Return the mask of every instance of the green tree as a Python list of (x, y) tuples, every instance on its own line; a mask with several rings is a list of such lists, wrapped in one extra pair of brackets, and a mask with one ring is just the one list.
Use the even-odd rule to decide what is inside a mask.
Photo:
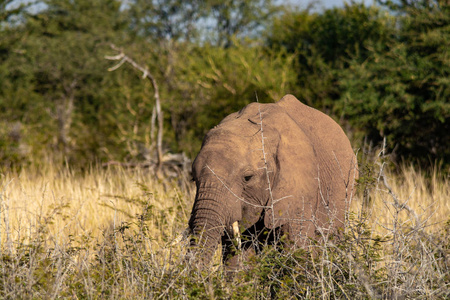
[[(257, 100), (264, 102), (273, 102), (278, 100), (292, 89), (295, 79), (295, 74), (290, 67), (292, 55), (283, 55), (277, 52), (269, 52), (264, 47), (256, 45), (251, 46), (233, 41), (235, 46), (227, 48), (208, 46), (198, 47), (192, 50), (188, 62), (180, 68), (181, 81), (185, 87), (195, 87), (188, 92), (184, 90), (182, 95), (189, 98), (183, 98), (184, 105), (180, 103), (181, 107), (180, 112), (188, 113), (181, 119), (186, 121), (187, 136), (180, 134), (185, 137), (181, 144), (183, 149), (192, 149), (190, 153), (195, 154), (205, 133), (229, 114), (238, 111), (246, 105)], [(192, 140), (196, 141), (197, 145), (190, 145)]]
[(186, 151), (191, 157), (195, 156), (200, 147), (204, 134), (227, 115), (240, 109), (248, 103), (256, 101), (256, 96), (263, 102), (279, 100), (292, 86), (295, 78), (290, 66), (291, 55), (282, 55), (278, 53), (269, 51), (256, 43), (252, 45), (244, 44), (234, 41), (235, 46), (228, 48), (179, 42), (174, 42), (166, 48), (153, 49), (151, 57), (147, 56), (146, 60), (157, 72), (157, 79), (160, 84), (162, 106), (165, 114), (166, 126), (165, 131), (166, 143), (173, 151)]
[(387, 138), (389, 149), (401, 157), (418, 162), (425, 166), (436, 159), (441, 160), (446, 164), (450, 164), (450, 141), (448, 133), (450, 129), (450, 63), (449, 59), (450, 39), (450, 4), (445, 1), (402, 2), (400, 6), (390, 6), (399, 8), (397, 40), (389, 46), (388, 52), (373, 51), (369, 59), (361, 65), (355, 61), (350, 68), (341, 74), (340, 86), (343, 91), (340, 107), (354, 126), (359, 129), (373, 141), (378, 142), (384, 138)]
[(288, 12), (281, 17), (275, 19), (267, 38), (268, 45), (275, 50), (284, 49), (289, 53), (296, 55), (293, 66), (297, 74), (297, 88), (295, 93), (303, 101), (333, 115), (342, 122), (349, 121), (360, 140), (365, 136), (372, 142), (378, 144), (386, 137), (389, 149), (397, 158), (417, 161), (424, 165), (429, 165), (429, 160), (442, 159), (445, 164), (449, 163), (449, 139), (447, 133), (449, 129), (449, 70), (448, 49), (450, 49), (449, 8), (448, 1), (409, 1), (382, 1), (390, 10), (353, 3), (342, 8), (337, 8), (320, 13), (311, 13), (307, 10)]
[(209, 35), (212, 40), (214, 45), (226, 47), (233, 46), (233, 38), (238, 37), (257, 37), (265, 27), (272, 17), (278, 12), (280, 7), (275, 5), (272, 0), (253, 0), (249, 1), (237, 0), (227, 0), (225, 1), (211, 0), (207, 2), (209, 13), (205, 22), (207, 23), (212, 22), (212, 31), (209, 31)]
[[(154, 101), (150, 85), (128, 66), (114, 72), (106, 72), (112, 65), (104, 56), (117, 54), (108, 46), (113, 43), (123, 48), (125, 52), (137, 62), (149, 68), (159, 85), (165, 121), (165, 150), (185, 151), (194, 156), (206, 131), (228, 114), (255, 100), (255, 91), (262, 102), (280, 98), (292, 83), (292, 72), (288, 70), (290, 55), (282, 55), (264, 48), (258, 40), (243, 42), (244, 35), (256, 32), (256, 24), (263, 24), (254, 18), (248, 23), (244, 20), (234, 25), (233, 33), (240, 37), (229, 36), (232, 47), (213, 46), (198, 35), (207, 28), (197, 18), (212, 19), (212, 2), (205, 5), (195, 1), (132, 1), (128, 2), (99, 0), (92, 1), (46, 0), (40, 11), (23, 15), (23, 20), (17, 24), (0, 28), (4, 41), (0, 45), (0, 115), (4, 121), (0, 148), (5, 148), (0, 159), (4, 160), (28, 149), (28, 159), (41, 162), (44, 155), (84, 166), (90, 161), (124, 160), (129, 161), (147, 159), (152, 145), (152, 112)], [(241, 7), (255, 7), (263, 2), (244, 2), (232, 8), (232, 15)], [(247, 10), (238, 13), (240, 17), (253, 12)], [(15, 161), (22, 161), (18, 156)]]
[(297, 11), (287, 11), (281, 16), (274, 19), (272, 27), (267, 36), (267, 44), (273, 49), (284, 49), (289, 53), (295, 53), (296, 57), (293, 67), (298, 75), (296, 95), (310, 105), (329, 112), (335, 100), (339, 99), (340, 95), (338, 84), (338, 71), (347, 67), (350, 61), (363, 62), (370, 54), (369, 47), (385, 48), (392, 35), (393, 19), (376, 7), (369, 7), (359, 3), (352, 3), (351, 5), (347, 4), (342, 8), (337, 8), (326, 10), (322, 13), (311, 13), (309, 9)]
[(8, 38), (20, 37), (17, 43), (11, 44), (2, 43), (2, 47), (7, 53), (0, 62), (0, 77), (3, 77), (0, 95), (0, 110), (6, 123), (19, 122), (24, 125), (22, 130), (26, 135), (31, 154), (56, 152), (61, 158), (66, 157), (70, 160), (76, 160), (81, 151), (90, 158), (95, 157), (100, 147), (94, 137), (95, 133), (87, 128), (98, 126), (100, 108), (106, 100), (103, 96), (107, 65), (103, 57), (110, 41), (124, 37), (119, 31), (126, 25), (121, 15), (121, 1), (59, 1), (47, 0), (42, 10), (33, 14), (27, 13), (23, 22), (2, 29), (2, 34)]
[(265, 27), (273, 15), (279, 10), (279, 6), (273, 4), (273, 0), (231, 0), (221, 1), (213, 0), (203, 1), (195, 0), (183, 1), (179, 0), (159, 1), (134, 0), (128, 2), (129, 17), (132, 22), (132, 32), (143, 37), (159, 40), (165, 39), (175, 41), (193, 41), (201, 43), (207, 42), (216, 46), (227, 47), (232, 46), (234, 37), (256, 37)]
[(206, 15), (204, 1), (194, 0), (185, 1), (179, 0), (158, 1), (136, 0), (128, 1), (126, 9), (129, 17), (131, 29), (130, 33), (155, 41), (166, 40), (178, 40), (189, 41), (197, 39), (199, 34), (197, 26), (198, 20)]

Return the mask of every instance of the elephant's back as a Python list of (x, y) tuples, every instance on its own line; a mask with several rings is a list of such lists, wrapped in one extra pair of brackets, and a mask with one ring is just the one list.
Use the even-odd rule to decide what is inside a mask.
[(277, 104), (284, 108), (286, 112), (297, 124), (309, 138), (314, 147), (318, 157), (320, 177), (322, 182), (328, 182), (327, 191), (335, 199), (342, 199), (348, 196), (348, 187), (353, 185), (354, 181), (357, 177), (356, 166), (356, 158), (349, 140), (340, 125), (327, 115), (317, 110), (302, 103), (292, 95), (285, 95)]
[(318, 151), (322, 150), (331, 156), (335, 156), (331, 152), (344, 159), (350, 159), (354, 157), (354, 153), (349, 140), (347, 136), (339, 124), (332, 119), (332, 118), (320, 111), (304, 104), (292, 95), (285, 95), (277, 104), (284, 108), (286, 113), (291, 117), (310, 139)]

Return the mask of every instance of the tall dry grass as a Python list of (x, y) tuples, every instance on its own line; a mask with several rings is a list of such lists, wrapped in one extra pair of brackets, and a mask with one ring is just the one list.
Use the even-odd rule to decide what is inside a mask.
[[(144, 169), (130, 169), (114, 166), (108, 168), (92, 167), (86, 172), (80, 173), (65, 167), (59, 169), (49, 164), (41, 168), (25, 168), (18, 171), (5, 171), (0, 174), (1, 236), (2, 245), (25, 238), (34, 231), (47, 219), (51, 219), (51, 224), (47, 224), (49, 232), (53, 235), (62, 238), (72, 235), (90, 234), (97, 237), (106, 227), (127, 222), (140, 212), (142, 199), (146, 199), (148, 206), (156, 212), (166, 214), (168, 222), (164, 227), (152, 225), (155, 237), (172, 230), (174, 226), (186, 226), (193, 201), (194, 185), (182, 179), (183, 188), (176, 182), (160, 181)], [(425, 230), (431, 232), (442, 226), (450, 217), (450, 186), (449, 177), (444, 177), (436, 170), (429, 174), (417, 170), (412, 166), (405, 166), (397, 176), (386, 171), (389, 184), (392, 190), (401, 202), (408, 205), (426, 225)], [(413, 222), (414, 218), (404, 209), (396, 216), (392, 209), (392, 195), (380, 179), (368, 188), (368, 196), (363, 205), (362, 194), (352, 201), (351, 210), (359, 214), (364, 210), (371, 216), (372, 225), (377, 232), (393, 223), (393, 218), (398, 217), (405, 222)], [(182, 215), (176, 215), (175, 207), (181, 207)]]
[[(1, 220), (1, 237), (2, 245), (7, 245), (15, 241), (22, 240), (38, 230), (40, 226), (44, 223), (49, 234), (58, 239), (64, 239), (70, 236), (88, 235), (99, 236), (106, 227), (117, 226), (136, 217), (142, 208), (142, 200), (146, 206), (157, 214), (165, 214), (167, 223), (164, 227), (156, 221), (149, 222), (156, 241), (162, 234), (167, 235), (175, 225), (186, 224), (190, 213), (187, 207), (193, 203), (191, 187), (183, 181), (183, 190), (177, 182), (159, 181), (149, 172), (144, 169), (128, 169), (112, 166), (105, 169), (100, 167), (92, 167), (87, 171), (81, 173), (66, 167), (58, 168), (52, 165), (46, 165), (41, 168), (24, 168), (19, 171), (6, 171), (1, 174), (0, 190)], [(180, 216), (175, 213), (174, 207), (179, 207), (183, 210)]]
[[(439, 169), (435, 168), (430, 173), (415, 169), (413, 165), (402, 166), (398, 174), (392, 172), (384, 165), (380, 164), (372, 168), (372, 173), (368, 175), (363, 173), (363, 176), (369, 176), (371, 181), (368, 185), (360, 184), (365, 191), (359, 194), (351, 205), (351, 211), (360, 214), (364, 212), (370, 216), (371, 225), (373, 230), (380, 233), (385, 232), (385, 228), (391, 227), (395, 219), (405, 225), (413, 226), (416, 221), (424, 223), (424, 230), (431, 232), (435, 231), (442, 227), (442, 224), (450, 219), (450, 177), (442, 174)], [(405, 207), (397, 212), (395, 202), (396, 200)], [(387, 187), (384, 181), (386, 177)]]
[(404, 297), (443, 298), (449, 295), (449, 241), (445, 234), (450, 214), (449, 179), (436, 171), (430, 175), (407, 166), (397, 175), (388, 172), (382, 164), (377, 164), (359, 181), (363, 191), (353, 199), (346, 237), (342, 242), (331, 240), (323, 245), (314, 245), (316, 258), (303, 252), (299, 255), (269, 250), (249, 263), (253, 266), (239, 273), (236, 280), (227, 278), (220, 268), (201, 271), (192, 269), (185, 260), (186, 243), (174, 239), (186, 229), (195, 190), (192, 183), (183, 179), (177, 181), (158, 180), (144, 169), (107, 168), (93, 167), (83, 172), (47, 165), (41, 168), (24, 168), (19, 171), (3, 170), (0, 175), (0, 210), (1, 262), (0, 293), (2, 298), (92, 298), (125, 299), (148, 298), (308, 298), (400, 298)]

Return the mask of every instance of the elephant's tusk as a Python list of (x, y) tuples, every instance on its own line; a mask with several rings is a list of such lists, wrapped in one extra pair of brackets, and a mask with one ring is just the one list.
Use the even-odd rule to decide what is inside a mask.
[(233, 235), (237, 242), (238, 249), (240, 250), (241, 248), (241, 238), (239, 229), (239, 225), (237, 221), (232, 224), (233, 234)]

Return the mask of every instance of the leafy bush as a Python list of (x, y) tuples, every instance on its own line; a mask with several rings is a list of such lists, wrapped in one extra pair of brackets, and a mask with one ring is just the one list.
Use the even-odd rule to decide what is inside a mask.
[(334, 116), (347, 128), (361, 145), (364, 138), (378, 146), (386, 137), (390, 151), (397, 155), (396, 161), (412, 161), (428, 169), (437, 159), (447, 166), (450, 162), (448, 131), (450, 127), (450, 91), (448, 55), (450, 44), (449, 24), (450, 20), (449, 5), (447, 1), (403, 2), (380, 1), (389, 6), (395, 13), (390, 12), (378, 7), (369, 7), (354, 3), (343, 8), (328, 10), (321, 14), (313, 14), (308, 11), (288, 12), (276, 19), (267, 39), (268, 45), (275, 49), (283, 49), (296, 56), (293, 66), (297, 74), (297, 87), (294, 92), (301, 100)]
[(450, 155), (448, 133), (450, 129), (450, 83), (448, 79), (450, 74), (450, 67), (447, 62), (448, 50), (450, 46), (450, 5), (441, 2), (441, 6), (428, 9), (406, 9), (407, 14), (398, 20), (400, 29), (396, 43), (389, 44), (388, 51), (379, 51), (374, 48), (371, 55), (363, 64), (353, 60), (349, 68), (340, 73), (339, 84), (342, 92), (340, 100), (337, 105), (339, 113), (371, 140), (378, 143), (385, 137), (396, 154), (406, 160), (417, 161), (426, 166), (430, 161), (441, 160), (446, 164), (450, 163)]

